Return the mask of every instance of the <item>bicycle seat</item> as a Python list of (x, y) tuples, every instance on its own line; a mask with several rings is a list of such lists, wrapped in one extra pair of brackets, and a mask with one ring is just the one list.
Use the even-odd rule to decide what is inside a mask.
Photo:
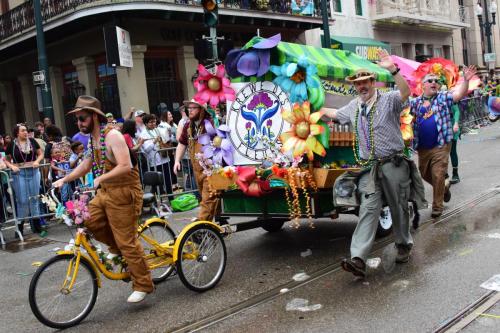
[(156, 199), (154, 194), (150, 193), (147, 193), (143, 194), (143, 206), (148, 206), (155, 202)]
[(143, 184), (147, 186), (152, 186), (154, 187), (163, 185), (163, 174), (160, 172), (152, 171), (148, 171), (143, 174)]

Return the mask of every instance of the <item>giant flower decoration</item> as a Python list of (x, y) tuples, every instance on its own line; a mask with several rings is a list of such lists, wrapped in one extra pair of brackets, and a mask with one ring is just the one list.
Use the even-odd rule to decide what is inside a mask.
[(209, 120), (205, 120), (204, 125), (206, 132), (198, 137), (198, 141), (202, 146), (201, 150), (205, 159), (212, 159), (213, 165), (223, 166), (223, 162), (227, 165), (233, 165), (233, 153), (234, 149), (229, 139), (230, 128), (226, 125), (222, 125), (215, 129)]
[(321, 111), (310, 114), (310, 103), (306, 101), (302, 104), (296, 103), (291, 111), (282, 111), (282, 118), (292, 125), (291, 129), (281, 134), (280, 139), (283, 144), (282, 150), (284, 153), (292, 151), (295, 158), (306, 154), (309, 160), (314, 160), (314, 153), (322, 156), (326, 156), (326, 150), (321, 144), (315, 136), (320, 134), (325, 130), (324, 127), (317, 123), (323, 114), (323, 112)]
[(413, 117), (410, 113), (410, 108), (408, 107), (401, 112), (400, 117), (400, 127), (403, 139), (406, 142), (410, 142), (414, 137), (412, 122), (413, 122)]
[(424, 77), (428, 74), (433, 74), (439, 77), (442, 85), (446, 85), (449, 90), (456, 85), (459, 78), (459, 74), (457, 65), (451, 61), (446, 59), (440, 58), (433, 58), (421, 64), (416, 70), (413, 75), (416, 81), (416, 86), (415, 91), (417, 95), (422, 95), (422, 85)]
[(270, 53), (272, 48), (276, 47), (281, 40), (281, 35), (278, 34), (266, 39), (258, 37), (254, 38), (246, 44), (243, 48), (231, 50), (227, 55), (225, 61), (227, 73), (230, 77), (249, 76), (262, 76), (268, 72), (270, 64)]
[(219, 104), (227, 101), (231, 101), (235, 99), (235, 91), (231, 88), (229, 79), (225, 77), (226, 72), (224, 65), (220, 65), (216, 66), (215, 74), (210, 73), (201, 63), (198, 67), (199, 76), (194, 83), (194, 87), (198, 90), (194, 97), (196, 101), (202, 104), (206, 104), (207, 103), (214, 108)]
[(280, 66), (271, 66), (270, 69), (277, 77), (272, 81), (281, 87), (286, 92), (287, 92), (292, 103), (302, 103), (309, 100), (316, 110), (320, 109), (322, 105), (316, 105), (317, 99), (315, 96), (312, 101), (308, 97), (308, 93), (311, 95), (315, 95), (322, 92), (324, 94), (317, 71), (317, 67), (313, 64), (305, 57), (301, 57), (297, 63), (291, 63), (287, 62)]

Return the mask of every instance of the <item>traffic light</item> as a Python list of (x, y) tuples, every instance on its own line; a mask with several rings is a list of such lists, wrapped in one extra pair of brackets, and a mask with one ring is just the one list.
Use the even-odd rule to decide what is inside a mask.
[(204, 9), (204, 22), (205, 26), (210, 27), (214, 27), (217, 25), (218, 21), (218, 7), (217, 0), (202, 0), (202, 5)]

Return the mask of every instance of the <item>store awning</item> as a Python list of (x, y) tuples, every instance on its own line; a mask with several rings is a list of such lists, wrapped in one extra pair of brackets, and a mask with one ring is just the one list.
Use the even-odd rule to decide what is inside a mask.
[(317, 66), (318, 74), (321, 78), (326, 78), (330, 79), (343, 80), (348, 76), (353, 74), (357, 69), (364, 68), (369, 70), (377, 74), (377, 81), (382, 82), (393, 82), (392, 75), (388, 71), (350, 51), (328, 49), (315, 47), (292, 43), (280, 42), (277, 47), (278, 64), (282, 64), (286, 62), (296, 62), (303, 56), (307, 57), (309, 61)]
[(331, 48), (334, 49), (345, 50), (353, 52), (357, 54), (361, 57), (368, 60), (373, 61), (378, 60), (377, 51), (378, 47), (386, 50), (390, 53), (391, 50), (390, 45), (370, 38), (351, 37), (337, 36), (332, 36), (331, 39)]

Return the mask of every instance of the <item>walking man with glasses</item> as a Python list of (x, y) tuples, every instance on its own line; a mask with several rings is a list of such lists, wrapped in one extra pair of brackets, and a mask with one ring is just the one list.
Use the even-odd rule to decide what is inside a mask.
[(443, 83), (449, 87), (444, 70), (432, 71), (425, 75), (422, 81), (423, 94), (410, 101), (411, 113), (415, 116), (414, 129), (414, 149), (418, 151), (419, 169), (423, 179), (433, 186), (432, 218), (437, 218), (442, 215), (444, 208), (443, 202), (449, 202), (451, 198), (449, 181), (446, 177), (448, 170), (448, 162), (454, 133), (452, 124), (453, 118), (452, 106), (463, 98), (467, 93), (470, 79), (476, 74), (475, 66), (464, 67), (463, 74), (465, 80), (452, 92), (439, 90)]

